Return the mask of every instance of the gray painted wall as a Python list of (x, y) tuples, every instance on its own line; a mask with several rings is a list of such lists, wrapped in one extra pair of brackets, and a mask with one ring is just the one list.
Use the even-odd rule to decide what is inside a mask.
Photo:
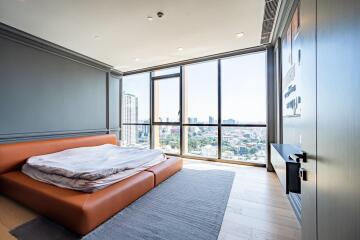
[(111, 128), (113, 132), (119, 132), (119, 77), (108, 77), (109, 72), (54, 53), (13, 40), (0, 34), (0, 141), (14, 140), (29, 136), (33, 137), (45, 135), (50, 136), (58, 134), (72, 134), (105, 133)]
[(308, 162), (301, 165), (307, 172), (307, 181), (302, 183), (302, 204), (303, 214), (302, 237), (306, 240), (316, 239), (321, 240), (360, 239), (360, 150), (359, 146), (360, 132), (360, 109), (358, 105), (360, 98), (360, 70), (358, 61), (360, 54), (360, 34), (359, 27), (360, 0), (346, 0), (342, 1), (330, 0), (301, 0), (303, 24), (302, 29), (302, 42), (303, 48), (301, 53), (303, 65), (301, 76), (303, 81), (304, 96), (302, 117), (297, 119), (284, 119), (284, 142), (291, 143), (298, 142), (297, 138), (302, 134), (302, 149), (308, 153)]
[[(293, 144), (300, 145), (300, 137), (301, 135), (299, 126), (301, 125), (301, 117), (282, 117), (282, 109), (278, 109), (278, 127), (277, 125), (278, 134), (281, 134), (283, 136), (278, 136), (277, 143)], [(280, 36), (284, 40), (286, 37), (286, 30), (287, 30), (296, 7), (300, 0), (289, 0), (287, 1), (282, 1), (279, 12), (280, 16), (275, 25), (275, 31), (273, 39), (273, 44), (275, 44), (275, 49), (281, 48), (281, 42), (276, 42)], [(279, 69), (276, 69), (277, 73), (275, 76), (275, 80), (276, 84), (281, 84), (281, 86), (276, 86), (279, 91), (277, 93), (277, 104), (282, 103), (282, 91), (282, 67), (280, 63)], [(277, 53), (277, 60), (282, 61), (283, 57), (281, 51)]]
[(360, 99), (360, 70), (359, 66), (360, 46), (360, 0), (345, 0), (341, 1), (331, 0), (317, 0), (317, 67), (317, 89), (318, 129), (317, 133), (318, 151), (317, 187), (318, 207), (318, 240), (360, 239), (360, 142), (360, 109), (359, 105)]

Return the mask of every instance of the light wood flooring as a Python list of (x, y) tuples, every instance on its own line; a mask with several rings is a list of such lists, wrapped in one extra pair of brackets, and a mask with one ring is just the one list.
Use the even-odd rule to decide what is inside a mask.
[[(220, 163), (214, 163), (205, 161), (191, 160), (184, 159), (184, 168), (197, 169), (220, 169), (230, 171), (234, 171), (236, 174), (218, 240), (300, 240), (300, 226), (275, 174), (267, 172), (264, 168), (235, 165)], [(36, 217), (35, 213), (21, 206), (9, 199), (0, 195), (0, 240), (16, 239), (8, 233), (12, 229)]]

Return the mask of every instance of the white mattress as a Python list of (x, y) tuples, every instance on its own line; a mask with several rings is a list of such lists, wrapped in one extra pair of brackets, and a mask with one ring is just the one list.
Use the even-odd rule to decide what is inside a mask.
[(30, 157), (22, 168), (22, 172), (34, 179), (61, 187), (87, 192), (93, 192), (99, 190), (149, 168), (167, 159), (161, 150), (156, 150), (133, 148), (126, 148), (108, 144), (94, 147), (86, 147), (70, 149), (63, 151), (51, 154)]

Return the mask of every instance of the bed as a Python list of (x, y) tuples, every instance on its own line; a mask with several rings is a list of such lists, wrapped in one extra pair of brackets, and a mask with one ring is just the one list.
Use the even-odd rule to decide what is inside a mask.
[(21, 172), (21, 168), (28, 158), (32, 156), (52, 153), (78, 147), (97, 146), (105, 144), (117, 144), (117, 139), (115, 135), (106, 135), (56, 139), (16, 143), (0, 144), (0, 193), (9, 197), (66, 227), (72, 231), (82, 235), (85, 235), (112, 216), (124, 208), (174, 174), (182, 168), (182, 160), (175, 157), (169, 157), (164, 161), (156, 165), (98, 191), (92, 193), (88, 193), (62, 188), (32, 179)]

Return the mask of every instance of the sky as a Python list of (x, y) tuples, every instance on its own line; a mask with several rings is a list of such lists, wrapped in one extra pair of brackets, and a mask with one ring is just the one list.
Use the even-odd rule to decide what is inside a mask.
[[(221, 60), (222, 120), (233, 119), (241, 123), (266, 123), (266, 52), (256, 53), (223, 59)], [(208, 122), (210, 115), (217, 119), (217, 60), (184, 66), (185, 70), (184, 75), (187, 80), (187, 88), (188, 106), (188, 117), (197, 118), (198, 122)], [(171, 79), (159, 80), (159, 113), (163, 120), (169, 118), (171, 122), (177, 120), (179, 107), (179, 78), (173, 78)], [(138, 96), (139, 121), (149, 120), (150, 81), (149, 80), (149, 73), (144, 73), (124, 77), (123, 86), (123, 91)]]

